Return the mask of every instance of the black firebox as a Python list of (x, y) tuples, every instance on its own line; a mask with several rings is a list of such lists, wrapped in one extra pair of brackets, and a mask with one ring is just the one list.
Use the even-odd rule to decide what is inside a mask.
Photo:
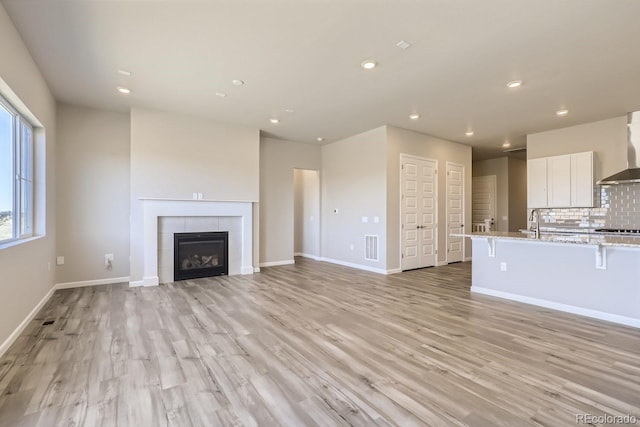
[(174, 281), (191, 279), (223, 275), (228, 275), (228, 232), (212, 232), (178, 233), (174, 233)]

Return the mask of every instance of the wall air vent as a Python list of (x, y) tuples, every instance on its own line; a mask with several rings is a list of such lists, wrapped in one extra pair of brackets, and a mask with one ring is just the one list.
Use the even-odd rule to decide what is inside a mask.
[(379, 251), (379, 247), (378, 242), (379, 239), (378, 235), (364, 235), (365, 260), (372, 261), (379, 261), (379, 257), (378, 255)]

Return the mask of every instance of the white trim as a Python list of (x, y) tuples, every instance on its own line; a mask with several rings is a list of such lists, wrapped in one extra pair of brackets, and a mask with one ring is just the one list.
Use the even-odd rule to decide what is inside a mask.
[(444, 261), (439, 261), (436, 263), (436, 267), (448, 265), (447, 261), (446, 260)]
[(465, 262), (472, 261), (472, 257), (467, 257), (463, 258), (463, 261)]
[(260, 267), (254, 267), (254, 273), (259, 273), (260, 271)]
[(242, 269), (241, 270), (240, 274), (243, 275), (253, 274), (254, 272), (254, 268), (251, 266), (244, 266), (240, 268)]
[(82, 287), (102, 285), (121, 283), (130, 281), (130, 277), (117, 277), (119, 278), (98, 279), (94, 280), (82, 281), (59, 283), (55, 285), (55, 289), (66, 289)]
[(40, 301), (25, 318), (9, 336), (0, 346), (0, 358), (7, 351), (20, 335), (28, 325), (35, 317), (38, 313), (49, 300), (55, 291), (57, 286), (53, 286), (47, 293)]
[(401, 268), (397, 268), (393, 269), (390, 269), (386, 271), (387, 276), (388, 275), (401, 273), (402, 272)]
[(295, 260), (284, 260), (280, 261), (266, 262), (260, 263), (260, 267), (268, 267), (275, 266), (288, 265), (295, 264)]
[(536, 298), (514, 294), (510, 293), (481, 287), (475, 286), (471, 286), (471, 292), (487, 295), (520, 302), (570, 313), (633, 327), (640, 328), (640, 319), (633, 318), (585, 308), (571, 305), (564, 304)]
[(378, 268), (368, 266), (359, 264), (352, 263), (328, 258), (321, 257), (317, 260), (321, 261), (335, 264), (354, 268), (372, 272), (380, 274), (388, 274), (389, 271)]
[(320, 260), (320, 257), (316, 255), (308, 254), (300, 252), (296, 253), (294, 253), (294, 256), (299, 256), (312, 259), (315, 260)]
[(144, 281), (140, 280), (142, 281), (130, 281), (129, 284), (130, 287), (140, 287), (144, 285)]

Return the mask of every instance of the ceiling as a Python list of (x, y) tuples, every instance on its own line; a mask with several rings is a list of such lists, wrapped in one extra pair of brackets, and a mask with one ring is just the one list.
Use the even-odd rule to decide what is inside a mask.
[[(328, 143), (386, 124), (405, 128), (474, 146), (474, 159), (501, 156), (501, 144), (508, 139), (513, 147), (524, 147), (526, 134), (618, 116), (640, 108), (640, 1), (636, 0), (356, 0), (143, 0), (1, 0), (55, 95), (59, 101), (118, 111), (141, 107), (195, 115), (262, 130), (273, 137), (315, 144), (320, 136)], [(379, 65), (371, 71), (359, 66), (364, 59), (374, 59)], [(507, 81), (522, 79), (524, 86), (511, 90), (506, 87)], [(132, 92), (128, 96), (117, 93), (116, 86), (127, 86)], [(412, 44), (406, 51), (396, 46), (401, 39)], [(562, 107), (570, 111), (565, 117), (557, 117), (555, 112)], [(246, 84), (234, 87), (233, 79), (242, 79)], [(411, 112), (420, 114), (419, 120), (408, 119)], [(131, 71), (130, 77), (119, 74), (117, 70)], [(269, 122), (274, 116), (281, 120), (277, 125)], [(472, 128), (475, 136), (464, 136)]]

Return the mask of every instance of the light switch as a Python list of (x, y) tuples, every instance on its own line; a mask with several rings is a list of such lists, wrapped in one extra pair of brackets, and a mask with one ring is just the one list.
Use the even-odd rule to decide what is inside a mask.
[(373, 221), (375, 223), (379, 223), (380, 221), (380, 220), (379, 216), (374, 216)]
[(197, 192), (197, 196), (198, 200), (202, 200), (203, 198), (203, 193), (199, 192), (198, 194)]
[(368, 218), (367, 216), (363, 216), (362, 219), (362, 223), (368, 223)]
[(64, 265), (65, 262), (64, 257), (65, 256), (57, 256), (56, 263), (58, 265)]

